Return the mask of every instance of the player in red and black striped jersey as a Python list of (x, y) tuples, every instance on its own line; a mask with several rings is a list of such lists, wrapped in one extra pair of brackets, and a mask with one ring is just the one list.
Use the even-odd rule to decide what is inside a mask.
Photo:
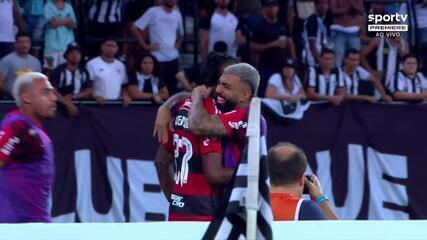
[[(188, 128), (188, 117), (192, 102), (192, 98), (187, 98), (185, 101), (180, 103), (173, 113), (173, 130), (169, 132), (168, 141), (164, 142), (159, 150), (155, 160), (160, 182), (163, 190), (168, 198), (170, 199), (169, 220), (176, 221), (210, 221), (216, 209), (221, 192), (218, 184), (228, 183), (234, 173), (234, 169), (223, 167), (222, 162), (221, 153), (222, 149), (218, 139), (207, 137), (197, 136), (190, 132)], [(225, 64), (234, 62), (234, 59), (227, 56), (217, 55), (210, 55), (202, 68), (205, 73), (201, 83), (211, 86), (215, 86), (218, 78)], [(204, 99), (204, 108), (207, 109), (208, 114), (218, 114), (214, 99), (210, 96)], [(173, 160), (173, 177), (167, 174), (169, 165), (166, 159)]]
[[(240, 158), (246, 140), (246, 131), (249, 112), (249, 106), (253, 96), (255, 96), (259, 85), (259, 75), (256, 69), (250, 65), (245, 63), (239, 63), (226, 67), (220, 79), (215, 91), (218, 105), (221, 107), (222, 113), (214, 115), (209, 114), (202, 104), (206, 95), (207, 88), (203, 86), (199, 86), (193, 90), (192, 95), (193, 102), (190, 113), (189, 120), (189, 125), (190, 129), (194, 134), (204, 136), (213, 136), (222, 137), (221, 141), (223, 152), (224, 166), (236, 168)], [(265, 126), (261, 130), (266, 131)]]
[[(174, 130), (170, 132), (169, 141), (162, 146), (168, 152), (174, 154), (174, 171), (173, 184), (170, 202), (169, 213), (169, 220), (176, 221), (210, 221), (216, 207), (220, 193), (218, 186), (211, 184), (205, 176), (204, 166), (209, 161), (217, 161), (219, 165), (221, 162), (221, 146), (218, 139), (193, 135), (188, 129), (188, 115), (192, 101), (190, 98), (179, 105), (174, 116), (173, 126)], [(204, 106), (211, 115), (217, 112), (213, 98), (207, 98), (204, 102)], [(222, 171), (229, 171), (229, 176), (233, 173), (232, 169), (226, 169)]]
[[(240, 159), (241, 152), (245, 143), (246, 139), (245, 135), (247, 126), (249, 107), (252, 97), (256, 95), (259, 83), (259, 75), (256, 69), (250, 65), (245, 63), (240, 63), (226, 67), (215, 90), (218, 104), (223, 112), (218, 114), (210, 114), (204, 103), (207, 97), (211, 96), (212, 89), (205, 86), (199, 86), (194, 89), (192, 93), (192, 102), (189, 114), (189, 130), (194, 134), (201, 136), (221, 137), (221, 142), (223, 150), (223, 163), (220, 165), (224, 168), (230, 167), (235, 169)], [(155, 126), (155, 134), (157, 134), (161, 142), (165, 141), (169, 138), (167, 132), (169, 110), (173, 104), (169, 101), (159, 109)], [(226, 184), (231, 178), (218, 175), (218, 180), (223, 180)], [(262, 131), (266, 131), (265, 121), (263, 121), (263, 126)], [(168, 187), (160, 180), (164, 190)], [(216, 171), (220, 173), (223, 171)]]

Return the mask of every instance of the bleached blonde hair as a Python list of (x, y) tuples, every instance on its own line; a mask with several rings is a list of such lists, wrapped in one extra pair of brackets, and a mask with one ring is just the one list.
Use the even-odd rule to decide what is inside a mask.
[(230, 65), (225, 68), (223, 72), (223, 74), (229, 74), (237, 76), (244, 82), (250, 85), (251, 86), (252, 96), (256, 96), (257, 94), (258, 89), (260, 80), (260, 76), (258, 72), (254, 67), (249, 64), (245, 63), (238, 63), (236, 64)]
[(27, 72), (17, 77), (13, 85), (12, 92), (12, 94), (15, 100), (16, 105), (19, 107), (21, 106), (22, 102), (20, 95), (21, 95), (22, 91), (33, 84), (35, 80), (39, 79), (43, 79), (47, 81), (48, 81), (48, 77), (45, 75), (41, 73), (37, 72)]

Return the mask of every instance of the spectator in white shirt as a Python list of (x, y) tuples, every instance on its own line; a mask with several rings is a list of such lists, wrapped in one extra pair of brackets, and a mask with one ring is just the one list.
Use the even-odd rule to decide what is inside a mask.
[(201, 19), (199, 32), (200, 36), (200, 40), (201, 52), (203, 59), (206, 59), (208, 53), (212, 52), (215, 43), (219, 41), (223, 41), (227, 44), (228, 54), (236, 58), (238, 45), (245, 43), (246, 39), (238, 28), (239, 22), (235, 15), (228, 10), (228, 6), (231, 0), (215, 0), (216, 7), (213, 13), (206, 17)]
[(390, 81), (393, 83), (393, 99), (401, 101), (423, 101), (427, 100), (427, 81), (425, 77), (421, 72), (417, 72), (418, 68), (418, 62), (416, 56), (413, 54), (408, 54), (403, 57), (402, 61), (403, 65), (403, 70), (398, 71), (393, 77)]
[[(178, 63), (179, 52), (178, 50), (180, 47), (184, 33), (183, 26), (182, 16), (179, 10), (176, 6), (176, 0), (162, 0), (161, 5), (149, 8), (134, 24), (131, 29), (134, 35), (143, 49), (150, 51), (156, 57), (159, 62), (159, 71), (160, 77), (165, 83), (170, 93), (173, 94), (176, 92), (177, 82), (175, 76), (178, 72), (179, 62)], [(145, 31), (147, 28), (150, 44), (146, 42), (141, 31)]]
[(285, 101), (288, 103), (294, 103), (300, 100), (306, 100), (306, 95), (303, 86), (300, 81), (300, 80), (296, 74), (296, 63), (291, 59), (289, 59), (284, 62), (280, 73), (276, 73), (271, 76), (268, 82), (265, 97), (267, 98)]
[(351, 48), (346, 52), (344, 60), (344, 64), (342, 68), (341, 77), (343, 77), (344, 86), (346, 91), (345, 99), (350, 100), (358, 100), (367, 101), (371, 103), (376, 103), (377, 100), (375, 96), (375, 89), (380, 93), (382, 100), (387, 102), (391, 102), (392, 100), (391, 96), (387, 95), (384, 88), (381, 84), (380, 81), (362, 67), (360, 65), (360, 54), (359, 50)]
[(127, 85), (128, 81), (125, 65), (120, 61), (114, 58), (118, 51), (118, 46), (116, 40), (112, 38), (107, 38), (101, 46), (101, 56), (95, 58), (89, 61), (86, 66), (93, 84), (93, 97), (101, 104), (105, 103), (106, 100), (115, 100), (122, 99), (125, 106), (129, 104), (131, 100), (127, 93), (125, 86)]
[(7, 55), (15, 50), (14, 45), (15, 47), (15, 32), (14, 25), (16, 24), (21, 32), (24, 31), (24, 23), (19, 13), (19, 6), (17, 0), (4, 0), (0, 2), (0, 14), (1, 18), (0, 23), (0, 59)]

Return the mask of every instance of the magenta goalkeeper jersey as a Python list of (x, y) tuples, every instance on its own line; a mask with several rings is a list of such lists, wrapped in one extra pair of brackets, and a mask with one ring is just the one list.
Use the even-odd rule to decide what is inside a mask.
[(53, 146), (51, 141), (40, 125), (34, 122), (25, 115), (20, 112), (15, 110), (6, 115), (0, 125), (0, 160), (4, 165), (0, 169), (0, 223), (48, 222), (50, 222), (51, 195), (55, 168), (54, 167), (54, 157)]

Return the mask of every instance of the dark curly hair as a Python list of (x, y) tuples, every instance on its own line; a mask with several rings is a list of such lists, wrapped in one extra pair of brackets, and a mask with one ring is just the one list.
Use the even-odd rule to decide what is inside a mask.
[(233, 64), (237, 62), (235, 58), (227, 54), (221, 53), (211, 52), (208, 56), (206, 60), (202, 65), (200, 71), (200, 79), (195, 83), (198, 85), (202, 85), (213, 86), (217, 85), (219, 77), (221, 76), (223, 68), (226, 64)]

